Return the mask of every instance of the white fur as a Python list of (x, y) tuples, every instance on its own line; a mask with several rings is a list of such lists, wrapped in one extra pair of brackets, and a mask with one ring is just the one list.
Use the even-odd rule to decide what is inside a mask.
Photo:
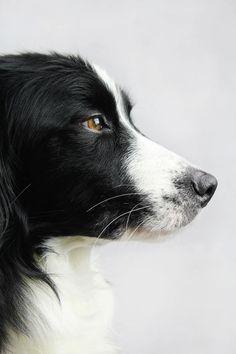
[(152, 203), (154, 213), (154, 217), (144, 220), (142, 226), (159, 233), (164, 233), (175, 230), (179, 227), (184, 225), (189, 222), (190, 215), (186, 214), (186, 210), (185, 206), (178, 206), (163, 200), (164, 195), (173, 196), (178, 193), (174, 184), (173, 180), (184, 174), (191, 165), (186, 160), (172, 152), (148, 139), (137, 131), (130, 123), (125, 111), (124, 106), (123, 99), (119, 88), (103, 69), (94, 64), (94, 69), (110, 91), (115, 99), (118, 113), (121, 121), (133, 138), (133, 142), (130, 154), (127, 157), (126, 166), (127, 172), (139, 192), (146, 196), (148, 201)]
[(47, 252), (39, 262), (42, 268), (50, 274), (51, 278), (55, 283), (59, 293), (60, 299), (60, 303), (51, 290), (45, 285), (34, 282), (28, 283), (31, 289), (30, 294), (27, 290), (27, 296), (29, 307), (29, 311), (27, 317), (30, 324), (30, 338), (22, 335), (17, 336), (12, 333), (12, 345), (9, 349), (8, 353), (20, 354), (113, 354), (118, 352), (111, 344), (110, 322), (113, 310), (113, 300), (111, 291), (109, 286), (103, 279), (96, 269), (91, 259), (91, 254), (92, 246), (94, 241), (90, 238), (78, 237), (60, 237), (48, 241), (46, 246), (50, 247), (51, 251)]
[(128, 159), (127, 164), (128, 172), (137, 189), (147, 197), (148, 201), (152, 203), (152, 208), (154, 213), (154, 217), (148, 219), (143, 225), (149, 229), (153, 229), (158, 233), (172, 231), (179, 227), (185, 223), (185, 213), (184, 213), (181, 205), (175, 205), (164, 200), (162, 196), (173, 196), (178, 193), (173, 182), (176, 177), (183, 175), (189, 166), (188, 163), (177, 155), (139, 134), (136, 138), (133, 144), (133, 150)]
[[(27, 291), (28, 305), (27, 321), (30, 325), (31, 338), (21, 335), (11, 334), (11, 347), (7, 353), (23, 354), (113, 354), (118, 352), (111, 344), (110, 321), (112, 313), (113, 303), (111, 292), (108, 284), (104, 281), (91, 262), (91, 251), (94, 240), (83, 237), (60, 237), (49, 240), (46, 245), (50, 249), (42, 258), (38, 259), (39, 264), (50, 276), (55, 283), (60, 299), (60, 303), (48, 286), (39, 283), (26, 281), (32, 292)], [(127, 119), (120, 90), (104, 71), (97, 66), (93, 66), (99, 76), (105, 83), (114, 96), (120, 119), (133, 137), (133, 142), (124, 167), (140, 193), (152, 203), (155, 216), (145, 220), (145, 226), (156, 231), (166, 232), (172, 230), (185, 222), (182, 208), (162, 200), (164, 195), (175, 195), (176, 190), (172, 179), (187, 170), (188, 164), (185, 160), (155, 143), (143, 136), (134, 129)]]

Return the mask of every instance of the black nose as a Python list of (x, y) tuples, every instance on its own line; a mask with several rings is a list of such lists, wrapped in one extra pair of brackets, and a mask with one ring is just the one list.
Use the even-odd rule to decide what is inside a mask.
[(192, 185), (194, 190), (198, 196), (201, 202), (201, 207), (205, 207), (212, 197), (216, 189), (218, 184), (217, 180), (213, 175), (205, 173), (205, 172), (197, 170), (193, 175), (192, 181)]

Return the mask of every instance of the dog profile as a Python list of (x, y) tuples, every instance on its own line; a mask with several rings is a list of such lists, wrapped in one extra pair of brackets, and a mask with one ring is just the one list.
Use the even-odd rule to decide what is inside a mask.
[(91, 247), (97, 239), (111, 240), (134, 237), (137, 233), (151, 236), (169, 233), (191, 222), (201, 209), (206, 206), (218, 186), (215, 177), (192, 166), (187, 161), (148, 139), (136, 128), (131, 117), (132, 104), (126, 92), (122, 89), (99, 67), (91, 64), (77, 56), (64, 56), (56, 53), (50, 54), (27, 53), (19, 55), (0, 56), (0, 353), (12, 354), (115, 354), (118, 350), (112, 345), (110, 330), (110, 318), (112, 314), (112, 295), (108, 285), (90, 261)]

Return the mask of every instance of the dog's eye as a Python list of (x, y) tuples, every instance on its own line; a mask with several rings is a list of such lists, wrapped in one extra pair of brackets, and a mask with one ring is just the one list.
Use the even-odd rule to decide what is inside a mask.
[(97, 115), (94, 115), (85, 120), (82, 124), (88, 129), (93, 130), (98, 132), (104, 129), (105, 128), (109, 128), (105, 121), (104, 117), (100, 114), (95, 114)]

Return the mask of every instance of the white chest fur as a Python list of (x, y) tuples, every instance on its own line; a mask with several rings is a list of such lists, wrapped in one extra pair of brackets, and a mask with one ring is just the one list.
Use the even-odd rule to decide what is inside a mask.
[(30, 282), (31, 294), (27, 294), (29, 309), (27, 316), (30, 326), (31, 334), (30, 338), (23, 336), (19, 336), (13, 335), (12, 342), (11, 353), (18, 354), (111, 354), (118, 353), (111, 344), (110, 327), (110, 323), (113, 306), (113, 300), (111, 291), (108, 285), (103, 279), (94, 266), (91, 261), (91, 242), (88, 238), (76, 237), (69, 237), (65, 238), (57, 238), (49, 241), (47, 245), (51, 250), (40, 261), (42, 268), (46, 270), (56, 285), (60, 299), (60, 303), (53, 293), (46, 285)]

